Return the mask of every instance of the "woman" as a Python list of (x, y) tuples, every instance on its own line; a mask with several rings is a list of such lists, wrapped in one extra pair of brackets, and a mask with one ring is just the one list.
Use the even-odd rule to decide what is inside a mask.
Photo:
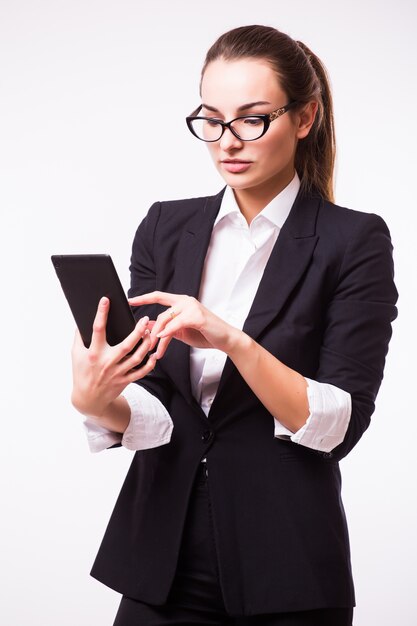
[[(86, 416), (92, 450), (121, 444), (137, 450), (91, 574), (123, 595), (115, 625), (178, 624), (351, 625), (354, 600), (347, 529), (342, 502), (338, 462), (352, 449), (368, 426), (383, 372), (397, 296), (393, 280), (391, 245), (387, 227), (380, 217), (333, 205), (332, 181), (335, 150), (331, 93), (322, 63), (305, 45), (270, 27), (246, 26), (223, 34), (208, 52), (201, 76), (202, 103), (186, 121), (192, 133), (206, 143), (226, 186), (217, 196), (154, 204), (137, 231), (132, 252), (130, 301), (142, 316), (134, 332), (119, 346), (108, 347), (104, 335), (109, 302), (104, 298), (98, 308), (91, 348), (86, 350), (77, 334), (73, 350), (74, 406)], [(146, 364), (134, 370), (148, 351), (154, 351)], [(141, 346), (128, 355), (141, 337)]]

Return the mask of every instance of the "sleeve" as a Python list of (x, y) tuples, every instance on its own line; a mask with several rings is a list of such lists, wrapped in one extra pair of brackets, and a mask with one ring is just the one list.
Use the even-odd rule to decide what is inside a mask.
[(352, 402), (351, 416), (343, 441), (330, 452), (324, 454), (339, 460), (348, 454), (357, 443), (368, 426), (375, 407), (375, 401), (383, 376), (384, 365), (392, 330), (391, 324), (397, 315), (396, 303), (398, 295), (394, 282), (392, 247), (389, 231), (383, 219), (373, 214), (363, 214), (346, 247), (335, 288), (327, 310), (318, 369), (313, 378), (318, 382), (332, 385), (350, 394)]
[(161, 402), (154, 396), (141, 386), (132, 383), (127, 386), (122, 394), (126, 399), (130, 407), (131, 413), (131, 418), (128, 426), (124, 434), (121, 442), (123, 446), (131, 450), (140, 450), (154, 448), (169, 443), (173, 428), (173, 423), (169, 414)]
[(310, 414), (304, 426), (294, 433), (287, 429), (275, 418), (274, 437), (286, 439), (315, 450), (328, 453), (343, 441), (349, 424), (351, 413), (351, 398), (350, 394), (330, 384), (322, 383), (306, 378), (308, 386), (307, 392)]
[[(146, 216), (137, 229), (133, 242), (130, 267), (131, 283), (127, 296), (132, 297), (151, 292), (160, 288), (154, 252), (156, 247), (156, 232), (161, 214), (161, 202), (156, 202), (151, 207)], [(134, 383), (156, 397), (168, 411), (172, 392), (170, 382), (164, 374), (160, 362), (157, 363), (153, 371), (144, 378)], [(136, 321), (147, 314), (153, 321), (163, 308), (159, 305), (146, 305), (132, 308)]]
[[(131, 407), (131, 420), (124, 434), (112, 432), (100, 426), (92, 419), (88, 418), (84, 421), (89, 447), (92, 452), (98, 452), (108, 448), (124, 446), (134, 450), (161, 445), (169, 442), (173, 426), (168, 412), (171, 393), (171, 388), (169, 382), (164, 375), (158, 362), (155, 368), (147, 377), (127, 386), (123, 394)], [(129, 297), (146, 293), (158, 289), (157, 280), (157, 273), (154, 259), (155, 233), (160, 216), (161, 204), (157, 201), (151, 207), (136, 231), (132, 247), (130, 270), (131, 276), (131, 285), (128, 293)], [(151, 319), (155, 319), (159, 312), (157, 305), (144, 306), (131, 308), (137, 322), (143, 315), (148, 315)], [(151, 445), (143, 446), (142, 438), (144, 434)]]
[(83, 423), (86, 432), (88, 445), (91, 452), (94, 453), (100, 452), (108, 448), (120, 446), (122, 441), (122, 434), (111, 431), (98, 425), (94, 419), (90, 418), (86, 418)]
[(108, 448), (121, 445), (130, 450), (134, 451), (148, 449), (169, 443), (173, 428), (173, 423), (168, 412), (157, 398), (138, 385), (130, 383), (122, 393), (129, 405), (131, 413), (129, 425), (123, 434), (114, 432), (100, 426), (92, 418), (86, 418), (84, 422), (90, 451), (94, 453), (102, 451)]

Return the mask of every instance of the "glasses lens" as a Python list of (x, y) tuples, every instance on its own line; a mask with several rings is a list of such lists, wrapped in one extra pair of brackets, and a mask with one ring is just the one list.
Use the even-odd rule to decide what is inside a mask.
[(248, 116), (235, 120), (232, 124), (233, 129), (239, 136), (243, 140), (253, 140), (259, 138), (262, 134), (264, 130), (264, 119), (257, 117), (250, 117)]
[(214, 120), (204, 119), (195, 119), (191, 121), (194, 133), (201, 139), (205, 141), (217, 141), (221, 137), (222, 131), (222, 127), (219, 123)]

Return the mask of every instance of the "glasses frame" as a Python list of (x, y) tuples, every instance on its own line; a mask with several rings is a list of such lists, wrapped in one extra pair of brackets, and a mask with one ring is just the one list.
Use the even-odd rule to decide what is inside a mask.
[[(260, 114), (239, 116), (228, 122), (224, 122), (216, 118), (198, 116), (198, 113), (202, 110), (202, 105), (200, 105), (190, 114), (192, 115), (186, 117), (186, 123), (191, 133), (200, 140), (209, 143), (219, 142), (227, 127), (233, 135), (241, 141), (254, 141), (262, 137), (267, 131), (272, 121), (278, 118), (299, 103), (296, 101), (292, 101), (287, 104), (275, 110), (268, 114)], [(263, 120), (264, 128), (261, 134), (257, 137), (253, 139), (243, 139), (232, 127), (233, 122), (247, 118), (255, 118)], [(197, 135), (193, 129), (192, 122), (197, 119), (202, 120), (215, 121), (222, 127), (221, 136), (214, 140), (210, 140), (204, 139)]]

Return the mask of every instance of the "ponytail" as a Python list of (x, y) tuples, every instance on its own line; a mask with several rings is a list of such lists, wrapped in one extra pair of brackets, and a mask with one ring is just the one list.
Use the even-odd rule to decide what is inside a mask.
[(318, 109), (315, 121), (307, 137), (300, 141), (297, 147), (295, 159), (295, 167), (304, 184), (306, 191), (316, 190), (324, 197), (332, 202), (334, 201), (334, 183), (333, 179), (336, 151), (333, 106), (332, 96), (327, 72), (325, 67), (318, 57), (302, 42), (297, 41), (298, 46), (302, 49), (312, 67), (318, 82), (321, 96), (318, 100)]

